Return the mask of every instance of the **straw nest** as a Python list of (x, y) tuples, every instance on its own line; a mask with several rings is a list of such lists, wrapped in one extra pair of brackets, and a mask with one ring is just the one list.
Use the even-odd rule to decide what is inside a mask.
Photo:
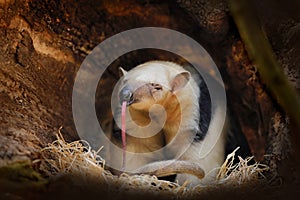
[(82, 185), (89, 184), (89, 180), (93, 180), (99, 188), (105, 188), (114, 194), (114, 197), (121, 197), (124, 191), (128, 193), (149, 193), (170, 199), (184, 199), (198, 196), (202, 194), (222, 188), (222, 191), (227, 188), (232, 191), (238, 188), (247, 188), (253, 191), (261, 186), (261, 184), (266, 182), (265, 172), (269, 170), (267, 165), (258, 163), (253, 161), (253, 156), (245, 159), (238, 157), (239, 162), (234, 164), (235, 155), (238, 148), (228, 155), (224, 163), (221, 167), (214, 183), (207, 186), (197, 186), (193, 188), (188, 188), (182, 185), (172, 182), (161, 180), (154, 176), (146, 175), (129, 175), (124, 173), (119, 176), (114, 175), (105, 169), (105, 160), (98, 155), (102, 148), (96, 151), (92, 149), (86, 141), (76, 141), (69, 143), (65, 141), (60, 131), (57, 135), (57, 139), (42, 150), (42, 156), (40, 162), (40, 169), (46, 176), (55, 177), (59, 177), (64, 174), (72, 175), (79, 177), (83, 180)]

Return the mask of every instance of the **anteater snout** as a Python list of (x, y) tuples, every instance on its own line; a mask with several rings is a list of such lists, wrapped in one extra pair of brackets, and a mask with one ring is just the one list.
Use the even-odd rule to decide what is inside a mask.
[(126, 86), (120, 91), (119, 96), (120, 104), (121, 104), (125, 101), (127, 102), (127, 106), (128, 105), (132, 104), (134, 99), (133, 98), (133, 93), (131, 88), (127, 86)]

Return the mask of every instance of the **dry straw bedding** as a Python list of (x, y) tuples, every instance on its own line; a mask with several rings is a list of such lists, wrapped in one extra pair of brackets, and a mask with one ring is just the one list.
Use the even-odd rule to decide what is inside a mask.
[(268, 166), (253, 161), (253, 157), (249, 157), (245, 159), (238, 157), (239, 161), (238, 163), (234, 164), (235, 153), (238, 149), (229, 154), (220, 169), (215, 182), (208, 186), (197, 186), (193, 188), (189, 188), (179, 184), (172, 182), (161, 180), (154, 176), (146, 175), (129, 175), (124, 173), (119, 176), (115, 176), (105, 169), (105, 160), (97, 154), (101, 151), (101, 147), (98, 151), (91, 149), (87, 141), (76, 141), (69, 143), (65, 141), (60, 131), (57, 135), (57, 139), (42, 150), (42, 156), (40, 162), (40, 170), (46, 175), (52, 177), (60, 176), (63, 174), (74, 175), (78, 176), (83, 180), (90, 180), (91, 178), (96, 181), (99, 187), (109, 188), (115, 197), (122, 194), (125, 191), (129, 193), (134, 193), (138, 191), (141, 193), (146, 192), (170, 198), (182, 199), (190, 197), (217, 189), (222, 188), (246, 188), (251, 189), (253, 191), (266, 181), (264, 174), (269, 169)]

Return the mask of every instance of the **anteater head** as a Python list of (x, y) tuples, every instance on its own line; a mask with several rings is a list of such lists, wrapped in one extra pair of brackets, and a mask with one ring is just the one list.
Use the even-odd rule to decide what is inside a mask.
[(168, 63), (158, 62), (148, 62), (137, 67), (127, 72), (124, 69), (120, 68), (120, 73), (124, 76), (122, 86), (119, 95), (121, 102), (126, 101), (128, 106), (129, 106), (133, 109), (143, 111), (148, 111), (151, 106), (155, 104), (161, 105), (165, 107), (168, 104), (173, 104), (176, 100), (177, 104), (176, 95), (186, 86), (189, 81), (191, 76), (189, 72), (181, 69), (180, 70), (170, 67)]

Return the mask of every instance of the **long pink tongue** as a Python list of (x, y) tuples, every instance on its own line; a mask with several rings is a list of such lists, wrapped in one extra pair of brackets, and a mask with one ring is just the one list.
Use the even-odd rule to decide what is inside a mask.
[(122, 134), (122, 142), (123, 154), (122, 171), (124, 171), (126, 167), (126, 108), (127, 102), (125, 101), (123, 101), (122, 106), (121, 120), (122, 126), (121, 124), (122, 128), (121, 126)]

